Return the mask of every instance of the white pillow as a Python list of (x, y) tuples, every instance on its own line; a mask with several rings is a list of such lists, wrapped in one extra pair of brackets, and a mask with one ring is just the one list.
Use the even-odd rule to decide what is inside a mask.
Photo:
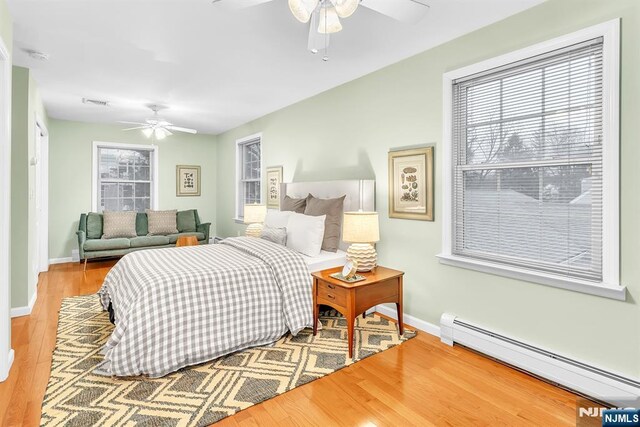
[(310, 216), (292, 212), (286, 227), (287, 235), (286, 247), (305, 255), (313, 257), (320, 254), (324, 235), (325, 221), (326, 215), (318, 216)]
[(268, 210), (264, 222), (264, 226), (271, 228), (286, 228), (290, 217), (293, 212), (291, 211), (286, 211)]

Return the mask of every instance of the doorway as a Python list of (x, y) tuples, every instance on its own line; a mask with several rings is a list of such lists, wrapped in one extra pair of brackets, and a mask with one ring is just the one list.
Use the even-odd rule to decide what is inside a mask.
[(36, 116), (35, 121), (35, 154), (34, 158), (35, 170), (35, 233), (36, 238), (34, 244), (35, 246), (34, 257), (32, 261), (32, 270), (35, 275), (36, 284), (39, 273), (48, 271), (49, 266), (48, 229), (48, 132), (44, 124), (40, 118)]

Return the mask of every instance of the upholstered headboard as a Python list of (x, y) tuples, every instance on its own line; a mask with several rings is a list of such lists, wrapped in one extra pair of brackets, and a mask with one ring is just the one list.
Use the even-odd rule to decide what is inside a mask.
[[(281, 189), (280, 196), (282, 200), (285, 195), (294, 198), (305, 198), (309, 194), (321, 199), (330, 198), (337, 198), (342, 196), (346, 196), (344, 202), (344, 212), (363, 210), (364, 211), (375, 211), (375, 180), (336, 180), (332, 181), (302, 182), (288, 183), (281, 184)], [(349, 246), (341, 241), (340, 245), (340, 249), (345, 250)]]

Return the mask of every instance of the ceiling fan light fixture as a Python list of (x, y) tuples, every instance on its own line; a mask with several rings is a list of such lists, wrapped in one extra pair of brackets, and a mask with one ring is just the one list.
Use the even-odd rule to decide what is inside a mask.
[(154, 135), (157, 140), (162, 140), (166, 138), (167, 134), (167, 133), (164, 128), (157, 127), (154, 131)]
[(151, 137), (153, 133), (153, 129), (149, 127), (147, 128), (142, 129), (142, 133), (143, 133), (145, 137), (149, 138)]
[(358, 7), (360, 0), (331, 0), (334, 5), (337, 13), (340, 18), (347, 18), (351, 16), (355, 12)]
[(292, 13), (296, 19), (303, 23), (308, 23), (311, 17), (311, 15), (316, 8), (320, 0), (289, 0), (288, 3), (290, 9)]
[(320, 10), (320, 17), (319, 21), (318, 32), (322, 34), (329, 34), (336, 33), (342, 30), (342, 26), (338, 15), (335, 7), (325, 7)]

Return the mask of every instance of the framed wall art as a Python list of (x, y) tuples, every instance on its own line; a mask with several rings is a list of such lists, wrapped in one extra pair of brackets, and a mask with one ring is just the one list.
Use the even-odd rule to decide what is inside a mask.
[(201, 182), (200, 178), (201, 170), (201, 166), (187, 165), (176, 165), (176, 196), (182, 197), (183, 196), (201, 196)]
[(280, 209), (280, 187), (282, 182), (283, 176), (283, 169), (280, 165), (279, 167), (271, 167), (267, 168), (266, 174), (267, 188), (267, 202), (266, 204), (268, 209)]
[(434, 147), (428, 147), (394, 151), (390, 151), (388, 155), (389, 167), (389, 218), (395, 218), (434, 221), (433, 208), (434, 203), (433, 160)]

